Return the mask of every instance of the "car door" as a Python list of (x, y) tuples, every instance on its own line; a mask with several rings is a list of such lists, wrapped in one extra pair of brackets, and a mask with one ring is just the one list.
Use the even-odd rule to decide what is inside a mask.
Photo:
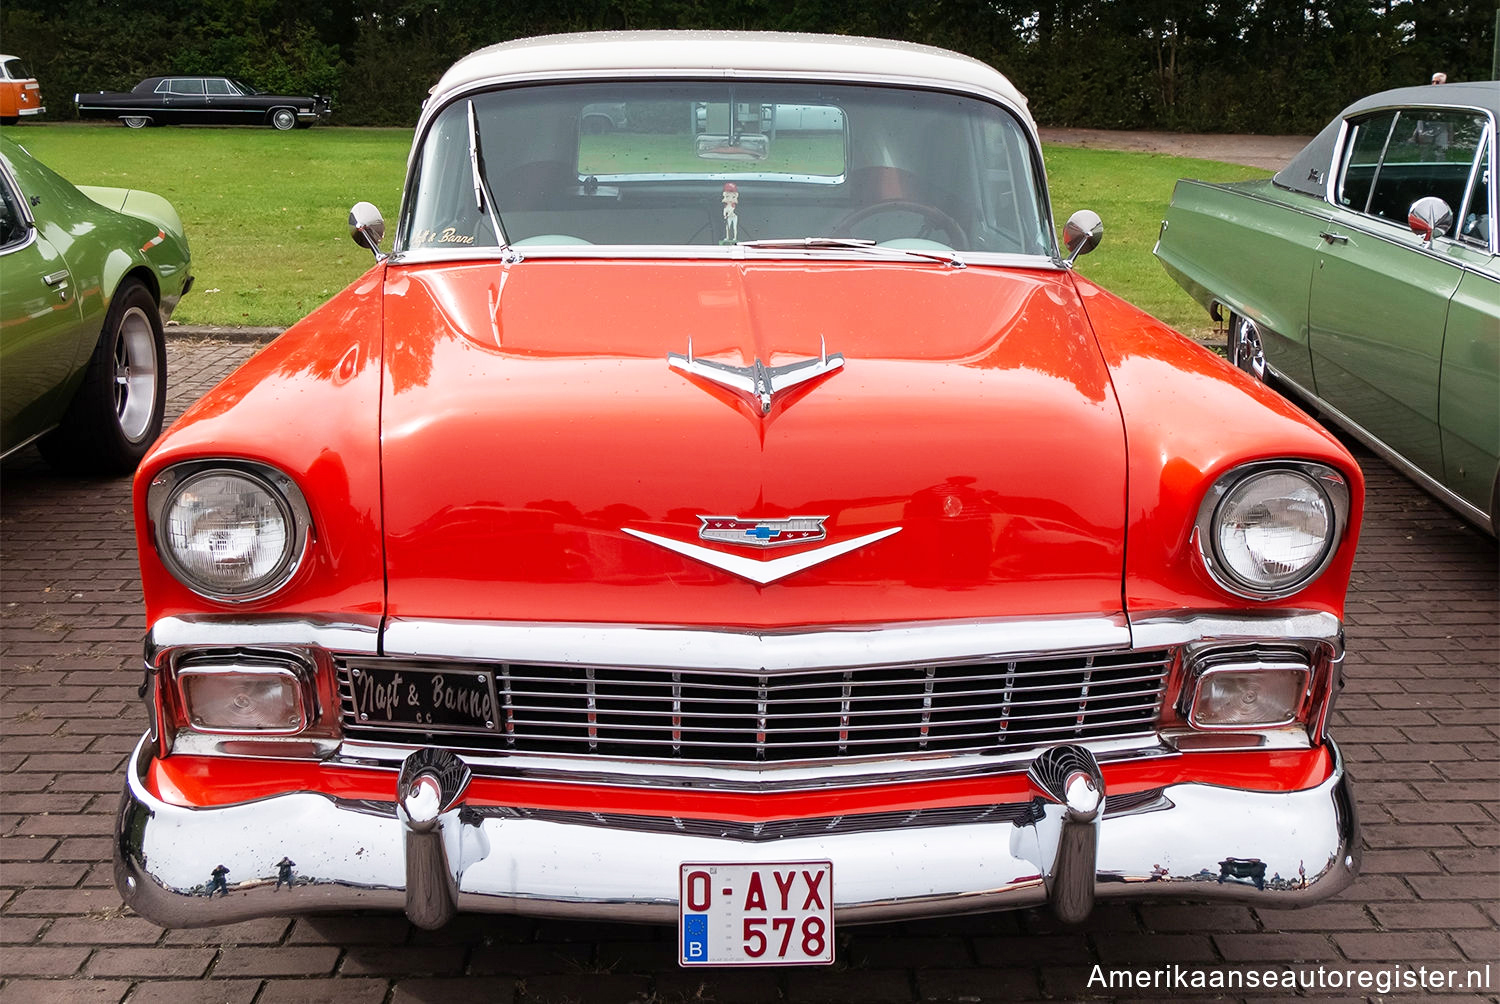
[(207, 109), (203, 78), (179, 77), (171, 81), (170, 103), (173, 110), (173, 121), (188, 124), (204, 123)]
[(1449, 309), (1440, 379), (1439, 418), (1446, 485), (1464, 501), (1493, 517), (1496, 513), (1496, 478), (1500, 463), (1500, 254), (1494, 225), (1497, 194), (1493, 171), (1495, 135), (1492, 127), (1476, 169), (1465, 208), (1456, 219), (1458, 233), (1447, 245), (1449, 254), (1465, 268)]
[(28, 202), (8, 170), (0, 169), (0, 374), (3, 378), (3, 391), (0, 395), (0, 454), (8, 453), (55, 425), (67, 405), (81, 337), (82, 313), (73, 275), (58, 250), (34, 227)]
[(257, 120), (259, 116), (248, 114), (243, 107), (243, 99), (228, 80), (224, 78), (204, 78), (206, 112), (203, 121), (221, 124), (239, 124)]
[(1335, 186), (1336, 207), (1315, 259), (1309, 299), (1309, 345), (1317, 396), (1426, 475), (1441, 482), (1444, 470), (1439, 420), (1439, 393), (1445, 327), (1450, 304), (1464, 270), (1440, 246), (1428, 246), (1405, 222), (1412, 202), (1429, 195), (1442, 196), (1451, 208), (1461, 205), (1483, 133), (1483, 120), (1471, 112), (1425, 109), (1382, 110), (1350, 122), (1342, 144)]

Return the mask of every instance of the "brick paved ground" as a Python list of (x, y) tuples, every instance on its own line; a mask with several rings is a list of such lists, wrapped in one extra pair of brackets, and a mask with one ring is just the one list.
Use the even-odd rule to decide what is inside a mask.
[[(0, 1004), (222, 1001), (240, 1003), (448, 1001), (856, 1001), (1068, 999), (1109, 994), (1088, 984), (1093, 965), (1268, 966), (1312, 974), (1316, 965), (1386, 971), (1398, 963), (1464, 970), (1490, 964), (1487, 990), (1428, 998), (1500, 1001), (1500, 642), (1496, 548), (1372, 458), (1362, 455), (1370, 483), (1370, 511), (1349, 606), (1349, 686), (1340, 703), (1336, 730), (1357, 779), (1366, 845), (1365, 874), (1348, 894), (1315, 909), (1283, 913), (1222, 906), (1105, 907), (1079, 929), (1063, 929), (1040, 911), (843, 930), (837, 969), (700, 974), (676, 969), (670, 929), (465, 916), (440, 933), (421, 932), (391, 914), (266, 920), (213, 930), (164, 931), (122, 910), (111, 883), (108, 842), (126, 755), (144, 723), (136, 698), (142, 633), (126, 480), (82, 481), (53, 477), (33, 455), (7, 462), (0, 492), (0, 963)], [(174, 414), (253, 348), (242, 343), (170, 342)], [(1307, 995), (1351, 1000), (1399, 999), (1369, 990), (1327, 990)], [(1153, 990), (1135, 997), (1193, 999), (1195, 992)]]

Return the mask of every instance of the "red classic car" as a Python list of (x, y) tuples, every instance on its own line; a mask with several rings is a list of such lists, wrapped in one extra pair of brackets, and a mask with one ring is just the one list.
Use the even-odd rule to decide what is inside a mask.
[[(680, 923), (682, 963), (829, 962), (835, 923), (1035, 905), (1076, 921), (1100, 898), (1205, 898), (1281, 907), (1310, 903), (1346, 887), (1358, 867), (1350, 784), (1326, 726), (1343, 661), (1342, 609), (1362, 510), (1362, 474), (1339, 443), (1275, 393), (1075, 273), (1071, 259), (1099, 241), (1099, 218), (1081, 211), (1055, 239), (1035, 127), (1021, 95), (988, 65), (931, 48), (882, 41), (765, 34), (634, 33), (553, 37), (502, 44), (463, 58), (437, 84), (420, 117), (392, 252), (373, 206), (356, 205), (350, 227), (376, 265), (208, 394), (157, 444), (135, 481), (151, 725), (131, 761), (118, 834), (117, 882), (129, 906), (170, 927), (314, 910), (388, 906), (432, 927), (465, 910)], [(1299, 883), (1215, 882), (1225, 860), (1252, 860)], [(623, 106), (620, 129), (585, 129), (587, 109)], [(763, 131), (783, 107), (817, 127)]]

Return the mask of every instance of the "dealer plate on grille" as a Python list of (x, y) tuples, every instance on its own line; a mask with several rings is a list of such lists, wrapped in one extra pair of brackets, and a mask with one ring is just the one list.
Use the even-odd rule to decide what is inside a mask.
[(448, 667), (430, 671), (408, 666), (397, 668), (356, 668), (351, 670), (350, 679), (355, 712), (359, 723), (391, 728), (436, 729), (459, 731), (495, 732), (498, 721), (494, 675), (490, 672)]
[(832, 864), (827, 861), (750, 864), (732, 863), (684, 863), (680, 869), (680, 965), (688, 966), (822, 965), (834, 962)]

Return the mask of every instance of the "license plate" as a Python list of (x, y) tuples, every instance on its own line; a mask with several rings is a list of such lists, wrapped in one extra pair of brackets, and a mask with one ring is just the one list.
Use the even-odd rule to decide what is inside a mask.
[(372, 668), (362, 666), (351, 669), (350, 678), (355, 711), (360, 725), (428, 730), (496, 732), (498, 719), (494, 676), (492, 672), (445, 667), (435, 670), (408, 666)]
[(834, 962), (832, 864), (828, 861), (749, 864), (725, 863), (684, 863), (680, 869), (680, 965), (689, 966), (822, 965)]

